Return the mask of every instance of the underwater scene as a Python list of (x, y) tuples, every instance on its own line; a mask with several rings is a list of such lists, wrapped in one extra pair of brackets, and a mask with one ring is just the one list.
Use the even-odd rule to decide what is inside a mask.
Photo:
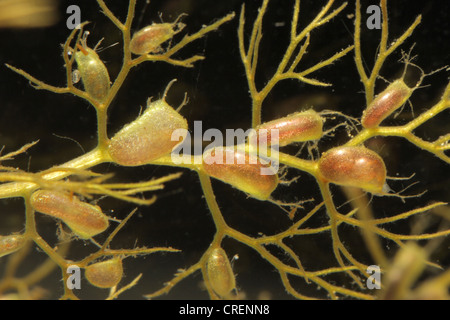
[(249, 300), (429, 300), (450, 298), (450, 111), (450, 1), (366, 0), (238, 0), (218, 1), (196, 0), (98, 0), (94, 1), (0, 0), (0, 299)]

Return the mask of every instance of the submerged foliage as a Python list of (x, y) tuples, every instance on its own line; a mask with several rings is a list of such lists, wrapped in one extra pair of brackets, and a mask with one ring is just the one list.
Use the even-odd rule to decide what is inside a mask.
[[(358, 0), (354, 6), (334, 0), (323, 1), (319, 8), (295, 0), (283, 5), (286, 20), (274, 22), (269, 13), (276, 10), (277, 1), (262, 0), (258, 11), (249, 9), (254, 4), (240, 1), (237, 13), (231, 12), (195, 29), (181, 12), (172, 12), (174, 22), (155, 22), (150, 41), (155, 49), (140, 51), (129, 49), (133, 33), (140, 29), (136, 0), (130, 0), (126, 9), (113, 7), (108, 1), (97, 0), (98, 7), (110, 22), (106, 33), (86, 22), (71, 32), (62, 46), (66, 85), (53, 85), (11, 63), (5, 66), (29, 81), (34, 88), (81, 100), (95, 109), (97, 142), (90, 151), (57, 165), (51, 160), (50, 168), (36, 171), (8, 166), (8, 162), (40, 147), (40, 143), (34, 142), (0, 156), (0, 199), (21, 198), (25, 204), (24, 229), (1, 231), (0, 245), (5, 244), (4, 268), (0, 283), (0, 294), (39, 298), (45, 285), (40, 284), (57, 266), (60, 270), (61, 299), (83, 298), (90, 285), (109, 289), (108, 300), (136, 290), (147, 298), (178, 297), (175, 289), (201, 273), (205, 290), (212, 299), (231, 299), (256, 298), (244, 284), (260, 269), (263, 274), (276, 272), (278, 281), (290, 297), (301, 299), (355, 298), (360, 299), (447, 298), (450, 284), (447, 242), (450, 216), (445, 198), (432, 199), (423, 197), (428, 185), (415, 188), (417, 171), (426, 170), (420, 160), (413, 158), (399, 177), (393, 163), (396, 149), (380, 137), (399, 137), (414, 148), (414, 154), (434, 155), (445, 168), (438, 184), (445, 187), (450, 162), (448, 125), (432, 140), (418, 128), (438, 117), (450, 107), (450, 83), (431, 86), (441, 89), (438, 99), (430, 98), (418, 106), (411, 102), (415, 113), (406, 107), (399, 121), (364, 127), (359, 122), (365, 109), (381, 91), (380, 78), (397, 79), (382, 69), (388, 60), (403, 57), (405, 82), (412, 69), (419, 69), (406, 45), (420, 26), (421, 15), (404, 27), (401, 34), (391, 35), (387, 0), (381, 0), (381, 30), (368, 32), (364, 21), (366, 4)], [(245, 166), (216, 167), (203, 164), (200, 153), (184, 156), (185, 163), (174, 163), (169, 151), (179, 142), (169, 141), (173, 131), (200, 120), (214, 127), (213, 112), (234, 113), (239, 116), (251, 115), (246, 124), (238, 118), (232, 127), (258, 128), (290, 113), (278, 109), (270, 118), (265, 110), (276, 103), (277, 88), (287, 84), (299, 91), (313, 91), (303, 105), (298, 101), (285, 108), (293, 113), (313, 109), (319, 116), (321, 139), (283, 146), (277, 155), (281, 165), (277, 176), (265, 179), (255, 175), (255, 167)], [(179, 103), (170, 102), (177, 85), (170, 76), (181, 78), (190, 70), (208, 69), (188, 76), (201, 77), (224, 73), (225, 65), (203, 65), (210, 54), (199, 45), (234, 30), (235, 42), (225, 44), (225, 55), (235, 54), (241, 59), (233, 62), (233, 73), (244, 74), (250, 98), (246, 106), (231, 106), (229, 110), (213, 111), (213, 102), (202, 104), (203, 97), (183, 79)], [(97, 212), (108, 214), (111, 224), (90, 237), (82, 222), (67, 219), (63, 207), (74, 199)], [(317, 47), (322, 29), (339, 27), (339, 16), (355, 20), (351, 39), (332, 49)], [(353, 74), (360, 80), (345, 89), (345, 102), (365, 92), (365, 99), (355, 103), (356, 112), (341, 108), (333, 97), (331, 74), (340, 70), (342, 83)], [(58, 228), (49, 233), (40, 228), (47, 223), (31, 202), (37, 189), (50, 195), (43, 207), (52, 211), (51, 199), (63, 198), (58, 207)], [(66, 270), (73, 266), (92, 271), (80, 290), (65, 285), (71, 276)], [(94, 42), (105, 36), (105, 45), (118, 41), (120, 46), (111, 48), (111, 60), (103, 60), (103, 52), (94, 52), (87, 30)], [(32, 259), (31, 248), (38, 246), (47, 259), (23, 274), (19, 271), (21, 265)], [(229, 92), (229, 79), (224, 76), (219, 85), (222, 98), (240, 104), (238, 97), (248, 92)], [(93, 58), (99, 68), (81, 72), (82, 84), (74, 81), (80, 58)], [(372, 290), (366, 286), (374, 264), (382, 271), (381, 290)], [(366, 57), (365, 36), (379, 39), (377, 50)], [(239, 143), (236, 153), (247, 159), (255, 146)], [(142, 102), (153, 95), (138, 117), (134, 95)], [(271, 33), (276, 33), (281, 39), (269, 55)], [(417, 280), (426, 267), (433, 275), (415, 286)], [(268, 289), (257, 297), (279, 298), (275, 290)], [(204, 214), (204, 200), (208, 209), (206, 226), (197, 222)], [(444, 62), (432, 67), (424, 66), (430, 77)], [(412, 81), (410, 96), (414, 97), (420, 83)], [(134, 273), (131, 257), (143, 262)], [(116, 268), (115, 274), (102, 277), (111, 264)], [(353, 71), (339, 69), (346, 58)], [(359, 152), (339, 158), (342, 150)], [(159, 69), (157, 63), (164, 63), (173, 70)], [(313, 138), (296, 137), (296, 141), (316, 139), (317, 129)], [(151, 147), (159, 150), (140, 158)], [(106, 88), (98, 98), (98, 83)], [(125, 141), (117, 148), (114, 142), (120, 138)], [(190, 292), (183, 292), (181, 297), (192, 298)], [(156, 83), (157, 91), (145, 88)], [(114, 107), (121, 112), (120, 119), (115, 115)], [(164, 273), (159, 269), (167, 269), (175, 275)], [(148, 141), (157, 135), (157, 144)], [(356, 161), (363, 161), (366, 165), (356, 166)], [(143, 240), (140, 229), (149, 236)], [(399, 62), (394, 68), (404, 70)], [(18, 237), (20, 244), (10, 243)], [(199, 237), (208, 239), (197, 244)]]

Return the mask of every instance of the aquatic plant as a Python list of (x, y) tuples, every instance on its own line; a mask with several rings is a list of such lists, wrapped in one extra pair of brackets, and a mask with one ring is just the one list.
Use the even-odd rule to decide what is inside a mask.
[[(207, 20), (200, 12), (206, 2), (187, 2), (186, 7), (175, 9), (168, 6), (160, 19), (156, 7), (139, 17), (146, 4), (130, 0), (126, 6), (99, 0), (81, 11), (94, 19), (65, 34), (62, 57), (66, 75), (54, 58), (62, 49), (54, 43), (27, 52), (34, 68), (9, 57), (1, 75), (10, 81), (7, 88), (25, 86), (27, 111), (32, 115), (26, 135), (4, 140), (5, 152), (0, 157), (0, 197), (6, 203), (1, 216), (0, 261), (4, 263), (0, 283), (0, 293), (26, 298), (42, 297), (46, 278), (56, 279), (51, 290), (64, 299), (91, 298), (145, 297), (192, 298), (195, 291), (203, 298), (360, 298), (448, 298), (449, 264), (446, 237), (449, 233), (446, 181), (448, 174), (448, 119), (440, 120), (450, 106), (450, 85), (445, 77), (445, 52), (436, 53), (436, 63), (428, 65), (412, 57), (422, 44), (413, 45), (422, 18), (419, 14), (393, 33), (396, 17), (389, 18), (387, 0), (380, 0), (380, 30), (367, 30), (366, 2), (357, 0), (355, 5), (332, 0), (320, 2), (263, 0), (259, 3), (241, 1), (212, 6)], [(182, 156), (184, 162), (175, 162), (170, 151), (184, 141), (198, 142), (195, 121), (202, 121), (204, 128), (235, 129), (261, 128), (272, 121), (312, 109), (324, 123), (313, 122), (315, 135), (287, 142), (276, 155), (280, 165), (277, 176), (262, 176), (257, 173), (265, 164), (229, 164), (219, 167), (204, 163), (210, 154), (221, 154), (219, 148), (203, 152), (204, 146)], [(401, 78), (412, 91), (407, 94), (412, 107), (373, 121), (376, 125), (362, 126), (360, 120), (366, 108), (391, 108), (392, 99), (377, 100), (376, 96), (395, 89), (383, 83), (383, 77), (392, 82)], [(150, 13), (155, 24), (139, 43), (150, 41), (150, 50), (136, 51), (130, 42)], [(232, 155), (250, 160), (256, 147), (241, 142)], [(368, 287), (374, 264), (381, 271), (381, 291)], [(79, 289), (71, 285), (76, 268), (87, 271)], [(21, 198), (25, 205), (23, 212), (8, 203), (8, 198)], [(187, 127), (195, 131), (174, 141), (171, 134)], [(100, 52), (96, 42), (104, 37), (102, 45), (120, 44)], [(431, 277), (414, 284), (426, 266)], [(432, 92), (421, 99), (415, 99), (419, 92)], [(46, 133), (48, 121), (56, 124)], [(405, 276), (395, 279), (396, 269)], [(430, 171), (443, 170), (431, 178)], [(7, 123), (16, 119), (6, 114)]]

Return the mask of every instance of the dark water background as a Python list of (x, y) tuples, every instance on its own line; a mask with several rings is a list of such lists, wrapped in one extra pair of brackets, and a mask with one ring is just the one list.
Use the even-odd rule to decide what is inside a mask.
[[(48, 83), (64, 87), (65, 79), (61, 45), (70, 33), (65, 24), (67, 5), (76, 3), (80, 6), (83, 20), (93, 21), (87, 28), (91, 33), (87, 43), (92, 47), (104, 36), (103, 48), (120, 40), (121, 34), (101, 13), (95, 1), (60, 1), (60, 22), (53, 27), (29, 30), (0, 29), (0, 144), (8, 152), (39, 138), (40, 143), (14, 164), (35, 172), (80, 156), (84, 152), (72, 141), (54, 135), (65, 136), (76, 140), (88, 151), (96, 145), (96, 122), (94, 109), (76, 97), (35, 90), (22, 78), (5, 67), (4, 62), (20, 68)], [(188, 25), (173, 41), (179, 40), (186, 32), (191, 33), (232, 11), (238, 13), (235, 19), (180, 51), (176, 58), (187, 58), (194, 54), (203, 54), (207, 58), (189, 69), (161, 63), (147, 63), (133, 69), (110, 108), (108, 127), (109, 136), (137, 117), (149, 96), (160, 97), (169, 81), (175, 78), (179, 79), (169, 93), (168, 102), (177, 107), (186, 91), (191, 102), (180, 111), (192, 127), (194, 121), (203, 120), (203, 130), (210, 128), (226, 129), (249, 128), (251, 123), (251, 102), (238, 48), (237, 36), (238, 18), (242, 3), (246, 3), (246, 32), (247, 36), (261, 1), (209, 1), (203, 0), (155, 1), (143, 13), (141, 25), (132, 25), (135, 30), (160, 20), (159, 11), (164, 21), (173, 21), (182, 11), (189, 14), (182, 21)], [(183, 178), (167, 184), (154, 205), (140, 209), (112, 243), (112, 248), (128, 248), (136, 246), (170, 246), (181, 249), (183, 253), (157, 254), (124, 261), (126, 278), (123, 283), (127, 283), (140, 273), (145, 273), (139, 285), (121, 297), (128, 299), (136, 299), (161, 287), (178, 268), (187, 268), (199, 259), (214, 235), (214, 227), (201, 192), (199, 181), (194, 173), (184, 170)], [(344, 58), (312, 75), (316, 79), (332, 83), (332, 87), (315, 87), (292, 80), (285, 81), (276, 86), (264, 103), (262, 118), (266, 121), (311, 107), (318, 111), (328, 109), (337, 110), (358, 118), (366, 105), (363, 89), (350, 51)], [(407, 211), (435, 200), (449, 201), (449, 167), (434, 156), (399, 138), (375, 138), (365, 145), (380, 153), (385, 161), (390, 176), (409, 176), (415, 172), (414, 181), (421, 181), (409, 191), (413, 194), (428, 190), (426, 195), (403, 203), (398, 199), (375, 198), (373, 203), (377, 218)], [(390, 41), (400, 36), (420, 13), (423, 17), (422, 23), (400, 48), (406, 51), (416, 42), (413, 53), (419, 55), (415, 62), (427, 72), (450, 63), (449, 22), (450, 3), (446, 1), (417, 1), (398, 0), (389, 2)], [(271, 234), (285, 230), (292, 222), (274, 205), (247, 198), (244, 193), (215, 180), (213, 186), (224, 217), (231, 226), (250, 235)], [(231, 239), (225, 239), (223, 246), (230, 257), (236, 254), (240, 257), (234, 265), (238, 285), (251, 300), (257, 298), (262, 291), (269, 291), (272, 299), (289, 299), (274, 269), (249, 248)], [(259, 89), (273, 74), (288, 42), (293, 1), (272, 0), (265, 18), (257, 75)], [(310, 48), (299, 68), (303, 70), (352, 44), (354, 4), (349, 4), (346, 9), (329, 23), (312, 32)], [(315, 270), (336, 265), (330, 246), (329, 233), (287, 241), (298, 253), (306, 269)], [(116, 172), (114, 181), (140, 181), (181, 171), (175, 168), (148, 166), (136, 168), (121, 168), (111, 164), (105, 164), (93, 169), (100, 172)], [(428, 87), (417, 90), (411, 99), (416, 115), (437, 102), (448, 80), (448, 72), (441, 72), (423, 81)], [(273, 197), (287, 202), (320, 197), (315, 180), (301, 172), (301, 179), (289, 187), (279, 187)], [(20, 231), (23, 226), (23, 204), (19, 198), (0, 201), (0, 235)], [(165, 299), (206, 299), (208, 294), (201, 287), (201, 274), (197, 273), (180, 283)], [(356, 229), (344, 226), (339, 229), (342, 239), (354, 256), (366, 263), (372, 262)], [(448, 110), (417, 130), (416, 134), (430, 141), (450, 131)], [(380, 32), (364, 28), (362, 32), (364, 60), (372, 67)], [(100, 53), (113, 80), (121, 68), (121, 44)], [(399, 77), (404, 67), (397, 60), (402, 56), (398, 49), (385, 63), (380, 75), (391, 81)], [(125, 217), (135, 206), (115, 200), (105, 199), (99, 202), (104, 211), (119, 218)], [(300, 28), (310, 22), (325, 1), (301, 1)], [(55, 243), (55, 222), (38, 214), (38, 230), (51, 245)], [(51, 289), (48, 298), (57, 298), (62, 292), (59, 273), (55, 272), (44, 280), (43, 287)], [(345, 131), (338, 131), (335, 137), (326, 138), (319, 146), (321, 152), (348, 140)], [(78, 241), (68, 258), (77, 260), (96, 248)], [(448, 240), (432, 258), (442, 265), (449, 267)], [(124, 21), (126, 13), (126, 1), (106, 1), (112, 10)], [(293, 281), (301, 293), (325, 297), (315, 287), (300, 281)], [(36, 251), (19, 271), (26, 272), (44, 259), (44, 255)], [(88, 288), (87, 282), (83, 282), (82, 298), (102, 298), (106, 292)], [(406, 108), (400, 117), (385, 124), (401, 124), (410, 120), (410, 110)], [(392, 231), (410, 233), (410, 221), (390, 226)], [(323, 212), (311, 221), (311, 226), (327, 225), (328, 217)], [(346, 278), (336, 277), (335, 282), (350, 288), (354, 285)], [(333, 188), (337, 205), (345, 201), (339, 189)], [(386, 251), (389, 256), (396, 252), (396, 245), (386, 241)], [(315, 202), (304, 205), (306, 210), (297, 212), (297, 220), (313, 207)], [(138, 1), (135, 23), (140, 17), (144, 1)], [(409, 183), (395, 182), (390, 186), (399, 191)], [(439, 224), (436, 219), (429, 219), (429, 229), (434, 230)], [(387, 85), (379, 79), (376, 93)], [(287, 260), (274, 248), (269, 248), (282, 259)], [(363, 1), (363, 9), (375, 2)], [(288, 177), (298, 176), (298, 172), (291, 170)], [(417, 73), (412, 72), (410, 81), (414, 82)], [(295, 153), (296, 148), (288, 148), (287, 152)], [(1, 259), (0, 272), (5, 264)], [(367, 16), (363, 11), (363, 24)]]

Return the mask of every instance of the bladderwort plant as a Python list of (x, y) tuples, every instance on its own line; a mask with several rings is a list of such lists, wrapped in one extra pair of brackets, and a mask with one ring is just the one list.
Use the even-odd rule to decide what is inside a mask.
[[(415, 35), (423, 28), (436, 33), (449, 24), (430, 27), (433, 17), (400, 15), (398, 2), (382, 0), (376, 5), (380, 12), (365, 10), (374, 3), (333, 1), (233, 1), (213, 5), (204, 1), (184, 1), (181, 8), (173, 8), (165, 1), (138, 1), (120, 2), (97, 0), (81, 6), (83, 21), (79, 29), (63, 29), (62, 46), (52, 41), (44, 46), (27, 38), (27, 58), (37, 65), (25, 68), (13, 55), (1, 70), (2, 86), (21, 89), (26, 98), (8, 96), (8, 101), (22, 100), (31, 119), (15, 138), (1, 128), (0, 191), (2, 202), (0, 221), (0, 294), (7, 298), (134, 298), (289, 299), (410, 299), (449, 298), (450, 277), (448, 243), (450, 213), (447, 205), (450, 87), (446, 68), (449, 48), (437, 43), (438, 51), (431, 51)], [(172, 132), (179, 128), (192, 129), (192, 122), (201, 120), (205, 128), (234, 129), (279, 128), (285, 139), (276, 155), (280, 165), (277, 175), (260, 176), (258, 169), (265, 164), (205, 165), (203, 154), (184, 152), (185, 163), (174, 163), (170, 152), (182, 141), (172, 139)], [(14, 111), (14, 105), (4, 104), (2, 122), (6, 124), (28, 117)], [(234, 157), (248, 158), (258, 147), (248, 141), (229, 153)], [(320, 115), (321, 122), (299, 120), (298, 115)], [(369, 29), (367, 19), (379, 19), (379, 28)], [(424, 55), (415, 52), (425, 52), (434, 63), (421, 63)], [(364, 112), (369, 119), (374, 125), (360, 124)], [(218, 148), (204, 153), (206, 157), (223, 152)], [(403, 91), (390, 84), (404, 82)], [(196, 144), (203, 138), (187, 135)]]

